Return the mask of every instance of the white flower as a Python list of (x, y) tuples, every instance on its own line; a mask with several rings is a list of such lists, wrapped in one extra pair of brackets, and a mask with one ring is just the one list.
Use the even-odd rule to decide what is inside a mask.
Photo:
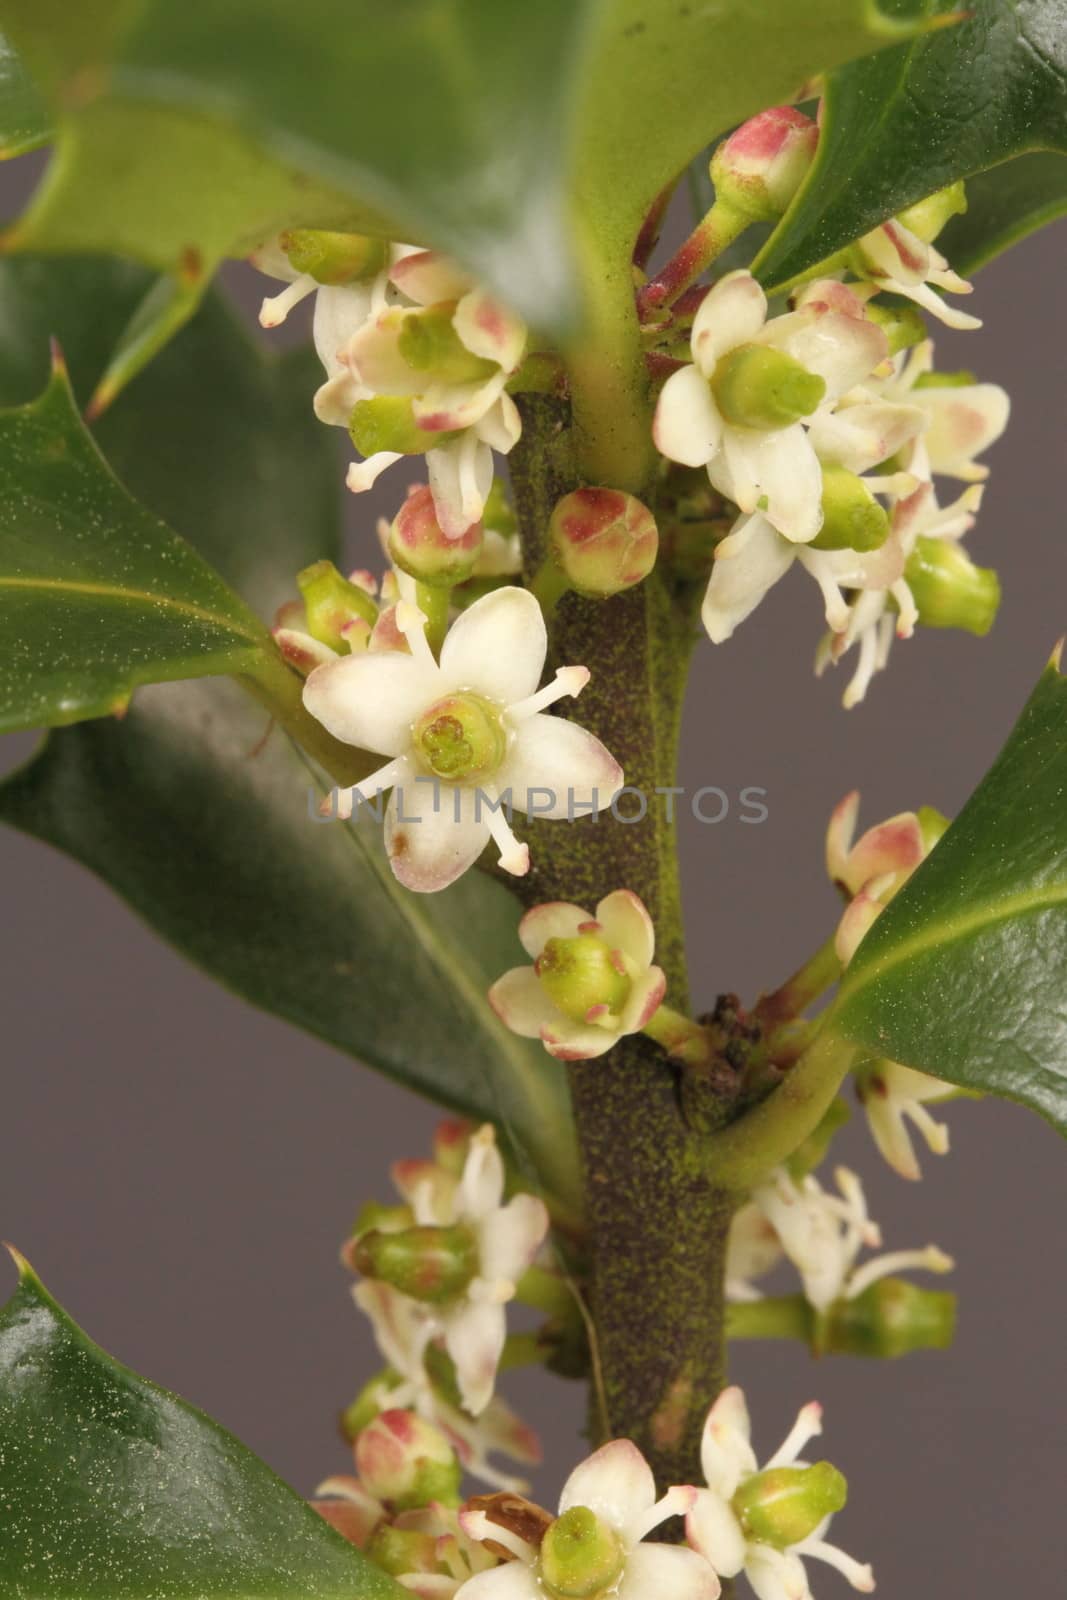
[(863, 316), (861, 303), (854, 300), (850, 311), (817, 302), (767, 322), (767, 297), (747, 270), (727, 274), (707, 294), (694, 321), (691, 343), (693, 364), (671, 375), (661, 393), (655, 415), (654, 436), (657, 447), (667, 458), (692, 467), (705, 466), (713, 486), (748, 514), (761, 509), (771, 524), (790, 541), (809, 542), (821, 526), (822, 475), (815, 449), (800, 418), (783, 426), (741, 426), (725, 417), (712, 389), (734, 358), (761, 347), (791, 358), (822, 387), (811, 390), (809, 414), (853, 388), (886, 356), (885, 334)]
[(749, 1536), (733, 1504), (736, 1495), (758, 1472), (797, 1465), (804, 1446), (822, 1431), (821, 1407), (813, 1402), (801, 1409), (792, 1430), (777, 1452), (759, 1469), (751, 1443), (751, 1426), (743, 1393), (737, 1386), (725, 1389), (710, 1410), (704, 1428), (701, 1451), (702, 1465), (708, 1487), (697, 1491), (686, 1521), (688, 1543), (703, 1555), (721, 1577), (734, 1577), (743, 1570), (760, 1600), (812, 1600), (802, 1557), (821, 1559), (842, 1574), (855, 1590), (870, 1592), (875, 1588), (872, 1570), (824, 1539), (831, 1517), (825, 1517), (808, 1536), (784, 1549)]
[(861, 238), (854, 250), (864, 272), (883, 289), (909, 299), (951, 328), (972, 329), (982, 326), (980, 320), (949, 305), (934, 290), (938, 288), (959, 294), (971, 294), (973, 286), (952, 271), (946, 259), (932, 244), (925, 242), (898, 220), (891, 219)]
[(599, 901), (594, 918), (584, 909), (568, 902), (552, 902), (532, 908), (519, 922), (519, 938), (535, 965), (510, 969), (490, 988), (489, 1000), (497, 1014), (511, 1030), (527, 1038), (540, 1038), (549, 1054), (563, 1060), (583, 1060), (604, 1054), (621, 1036), (641, 1031), (659, 1007), (665, 994), (666, 978), (654, 961), (654, 926), (641, 900), (629, 890), (617, 890)]
[(914, 1181), (922, 1176), (907, 1122), (912, 1122), (933, 1154), (946, 1154), (949, 1149), (949, 1130), (945, 1124), (937, 1122), (926, 1109), (926, 1104), (951, 1098), (955, 1093), (954, 1088), (933, 1076), (889, 1060), (880, 1060), (856, 1071), (856, 1087), (876, 1146), (887, 1163), (901, 1176)]
[[(630, 1440), (616, 1440), (600, 1448), (573, 1471), (564, 1487), (558, 1508), (563, 1527), (579, 1513), (588, 1527), (590, 1512), (595, 1519), (607, 1565), (603, 1592), (619, 1600), (715, 1600), (721, 1588), (707, 1561), (691, 1550), (642, 1540), (661, 1522), (688, 1509), (695, 1490), (675, 1487), (657, 1501), (652, 1471), (635, 1445)], [(545, 1600), (541, 1572), (557, 1523), (550, 1525), (540, 1550), (490, 1519), (483, 1511), (460, 1512), (461, 1525), (474, 1538), (491, 1540), (512, 1552), (516, 1559), (472, 1578), (460, 1589), (457, 1600)]]
[[(442, 437), (426, 451), (428, 475), (440, 524), (447, 537), (457, 537), (480, 518), (493, 481), (492, 450), (507, 454), (521, 435), (521, 419), (505, 387), (522, 360), (526, 343), (525, 325), (446, 258), (430, 251), (410, 252), (392, 266), (391, 281), (408, 303), (387, 307), (354, 331), (340, 357), (366, 395), (410, 398), (413, 424), (425, 433)], [(461, 351), (465, 352), (474, 375), (454, 377), (446, 370), (412, 365), (401, 349), (406, 326), (429, 309), (444, 314)], [(370, 488), (382, 471), (402, 457), (397, 451), (384, 450), (349, 468), (348, 487), (358, 493)]]
[(463, 1530), (458, 1512), (434, 1502), (427, 1507), (402, 1513), (393, 1519), (393, 1526), (399, 1530), (430, 1535), (434, 1539), (433, 1556), (434, 1571), (399, 1575), (397, 1581), (421, 1600), (451, 1600), (471, 1577), (497, 1565), (496, 1558)]
[(953, 1262), (935, 1246), (883, 1254), (856, 1266), (862, 1247), (876, 1248), (881, 1242), (880, 1230), (868, 1215), (861, 1181), (851, 1170), (841, 1167), (835, 1169), (836, 1195), (824, 1190), (812, 1173), (797, 1181), (782, 1167), (754, 1191), (752, 1198), (774, 1229), (783, 1250), (800, 1275), (805, 1297), (817, 1313), (825, 1313), (837, 1300), (853, 1300), (879, 1279), (910, 1267), (940, 1273), (951, 1270)]
[(409, 889), (431, 893), (453, 882), (476, 861), (492, 836), (499, 848), (501, 867), (519, 876), (529, 869), (529, 851), (512, 833), (507, 814), (511, 811), (570, 821), (611, 800), (624, 782), (621, 769), (599, 741), (576, 724), (545, 714), (545, 708), (564, 696), (577, 696), (589, 678), (585, 667), (562, 668), (548, 687), (538, 690), (548, 643), (540, 606), (529, 592), (505, 586), (476, 601), (451, 627), (436, 662), (425, 638), (425, 618), (408, 598), (397, 604), (395, 621), (411, 650), (367, 653), (324, 664), (311, 673), (304, 687), (304, 705), (341, 741), (389, 756), (388, 763), (342, 797), (348, 815), (356, 799), (366, 800), (392, 786), (393, 792), (385, 817), (386, 846), (394, 874)]
[(753, 1280), (765, 1275), (782, 1259), (783, 1249), (775, 1229), (759, 1206), (751, 1200), (740, 1207), (731, 1220), (727, 1242), (724, 1290), (727, 1301), (734, 1303), (757, 1301), (762, 1297)]
[(384, 1283), (366, 1279), (353, 1288), (354, 1303), (369, 1317), (379, 1349), (392, 1372), (367, 1394), (381, 1411), (398, 1406), (410, 1407), (441, 1429), (452, 1445), (465, 1471), (495, 1488), (520, 1494), (529, 1486), (523, 1478), (501, 1471), (489, 1459), (498, 1450), (527, 1465), (537, 1465), (542, 1457), (538, 1437), (497, 1394), (475, 1419), (450, 1401), (431, 1378), (424, 1361), (427, 1348), (439, 1331), (427, 1308)]
[(835, 951), (844, 965), (850, 961), (862, 939), (885, 906), (929, 852), (920, 819), (915, 812), (900, 813), (868, 829), (858, 840), (854, 838), (860, 802), (859, 791), (852, 791), (834, 808), (826, 833), (826, 865), (829, 878), (850, 898), (835, 935)]
[(991, 383), (927, 382), (934, 366), (934, 344), (926, 339), (909, 351), (904, 351), (893, 359), (891, 371), (885, 378), (873, 377), (859, 391), (867, 405), (887, 404), (896, 409), (917, 409), (922, 415), (921, 437), (930, 473), (976, 482), (987, 478), (989, 469), (974, 460), (1003, 434), (1010, 415), (1010, 397), (1001, 386)]

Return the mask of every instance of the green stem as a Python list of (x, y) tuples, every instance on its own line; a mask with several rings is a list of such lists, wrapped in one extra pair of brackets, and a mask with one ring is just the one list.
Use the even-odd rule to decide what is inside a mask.
[(557, 606), (564, 595), (570, 592), (570, 585), (565, 574), (550, 552), (530, 580), (528, 586), (540, 603), (546, 622), (550, 622)]
[(669, 308), (749, 225), (749, 219), (732, 207), (716, 200), (705, 216), (671, 259), (640, 291), (638, 297), (639, 311), (643, 318)]
[(358, 782), (381, 765), (381, 757), (342, 743), (329, 734), (320, 722), (309, 714), (303, 704), (303, 679), (288, 667), (271, 644), (269, 651), (265, 649), (262, 664), (251, 674), (238, 678), (241, 685), (270, 712), (273, 719), (326, 773), (339, 787), (346, 788)]
[(857, 1054), (857, 1046), (823, 1029), (780, 1084), (757, 1108), (711, 1137), (706, 1155), (717, 1182), (736, 1194), (749, 1191), (774, 1168), (784, 1162), (817, 1127)]
[(575, 1302), (574, 1294), (567, 1282), (556, 1273), (535, 1265), (525, 1272), (516, 1287), (516, 1297), (519, 1301), (536, 1309), (551, 1317), (568, 1317), (574, 1312)]
[(545, 1352), (539, 1343), (537, 1334), (532, 1332), (509, 1334), (505, 1342), (499, 1366), (501, 1372), (534, 1365), (543, 1365), (545, 1360)]
[(651, 434), (651, 408), (629, 256), (607, 259), (590, 245), (587, 250), (586, 281), (591, 287), (587, 297), (587, 324), (580, 337), (565, 350), (574, 433), (575, 459), (579, 482), (615, 487), (643, 497), (654, 470), (655, 456)]
[(797, 1340), (810, 1344), (812, 1335), (813, 1311), (802, 1294), (763, 1298), (749, 1302), (737, 1302), (729, 1304), (726, 1309), (726, 1334), (728, 1339), (756, 1339)]
[(709, 1061), (711, 1053), (706, 1030), (697, 1023), (667, 1005), (661, 1005), (642, 1032), (657, 1043), (674, 1059), (690, 1065), (700, 1065)]
[(835, 948), (835, 936), (831, 935), (811, 957), (777, 989), (761, 998), (754, 1009), (755, 1018), (766, 1027), (797, 1017), (839, 979), (843, 968)]

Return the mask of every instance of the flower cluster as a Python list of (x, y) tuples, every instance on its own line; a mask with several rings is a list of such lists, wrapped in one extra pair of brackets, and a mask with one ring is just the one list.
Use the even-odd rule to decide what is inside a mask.
[[(902, 813), (876, 825), (855, 839), (860, 796), (855, 790), (844, 797), (833, 812), (826, 836), (827, 873), (848, 901), (835, 935), (835, 948), (842, 963), (846, 965), (881, 912), (938, 842), (948, 825), (947, 819), (929, 806), (916, 813)], [(906, 1122), (914, 1124), (933, 1153), (945, 1154), (949, 1147), (949, 1130), (926, 1111), (926, 1104), (951, 1098), (957, 1091), (935, 1077), (886, 1059), (863, 1064), (856, 1072), (856, 1084), (876, 1145), (888, 1163), (902, 1176), (915, 1180), (921, 1173)]]
[[(771, 317), (764, 292), (749, 270), (730, 271), (700, 296), (690, 333), (690, 361), (668, 375), (658, 399), (653, 430), (658, 451), (681, 466), (706, 469), (711, 485), (739, 514), (717, 546), (703, 609), (704, 626), (714, 643), (726, 641), (795, 562), (820, 586), (829, 633), (817, 653), (817, 671), (857, 648), (857, 667), (843, 697), (847, 706), (862, 700), (873, 674), (886, 663), (892, 636), (909, 637), (918, 623), (987, 632), (1000, 599), (997, 579), (971, 563), (958, 542), (973, 524), (985, 471), (974, 459), (1004, 431), (1008, 399), (999, 387), (933, 371), (933, 349), (917, 312), (886, 307), (876, 297), (889, 290), (954, 328), (979, 326), (976, 319), (951, 307), (937, 291), (970, 292), (931, 241), (963, 201), (958, 184), (874, 230), (827, 265), (837, 272), (797, 288), (788, 311)], [(718, 197), (705, 229), (729, 212), (738, 228), (763, 215), (778, 215), (807, 168), (815, 126), (785, 107), (758, 116), (723, 145), (711, 166)], [(950, 505), (939, 505), (934, 480), (938, 475), (963, 479), (969, 486)]]
[(350, 235), (297, 230), (261, 247), (251, 258), (266, 274), (289, 281), (289, 288), (262, 305), (261, 323), (276, 327), (298, 301), (315, 292), (314, 340), (328, 377), (315, 395), (315, 412), (323, 422), (347, 428), (363, 460), (349, 468), (347, 486), (357, 493), (370, 488), (385, 469), (407, 456), (424, 455), (438, 520), (448, 539), (458, 539), (481, 518), (493, 481), (493, 451), (508, 454), (521, 435), (521, 419), (506, 387), (522, 361), (527, 342), (525, 325), (451, 261), (434, 251)]

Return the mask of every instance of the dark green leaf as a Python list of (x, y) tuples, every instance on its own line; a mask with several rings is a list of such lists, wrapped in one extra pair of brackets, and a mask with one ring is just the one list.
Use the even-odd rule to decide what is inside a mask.
[(16, 1294), (0, 1311), (0, 1500), (4, 1530), (0, 1545), (0, 1591), (7, 1600), (307, 1600), (398, 1600), (407, 1593), (326, 1525), (325, 1521), (234, 1438), (189, 1404), (122, 1367), (91, 1342), (47, 1293), (26, 1262), (16, 1255), (21, 1279)]
[(1067, 210), (1067, 155), (1050, 152), (1032, 152), (977, 176), (967, 184), (968, 212), (952, 219), (938, 243), (958, 272), (969, 274), (1035, 230), (1063, 216)]
[[(995, 167), (1026, 151), (1067, 149), (1067, 0), (976, 0), (961, 10), (966, 20), (845, 67), (830, 76), (823, 104), (822, 134), (817, 158), (789, 211), (756, 262), (757, 273), (768, 286), (782, 286), (900, 210), (945, 185)], [(956, 0), (917, 0), (930, 16), (953, 14)]]
[(51, 135), (50, 117), (42, 98), (19, 56), (4, 37), (0, 35), (0, 159), (15, 157), (46, 143)]
[(269, 644), (261, 625), (190, 547), (140, 507), (109, 472), (78, 416), (64, 369), (59, 365), (40, 400), (0, 414), (0, 469), (6, 489), (0, 504), (0, 627), (6, 643), (0, 674), (0, 730), (64, 724), (125, 709), (133, 689), (141, 683), (252, 670)]
[(1054, 662), (1045, 672), (999, 757), (960, 815), (919, 870), (878, 919), (852, 960), (828, 1027), (873, 1052), (930, 1072), (960, 1086), (1020, 1100), (1067, 1132), (1067, 1010), (1064, 1003), (1067, 960), (1067, 683)]
[[(410, 896), (393, 882), (374, 834), (310, 821), (306, 796), (313, 777), (281, 736), (248, 698), (226, 683), (172, 685), (140, 693), (123, 723), (93, 723), (54, 735), (39, 757), (0, 792), (0, 816), (57, 845), (96, 871), (178, 948), (243, 996), (466, 1114), (498, 1123), (559, 1203), (576, 1207), (578, 1180), (564, 1069), (541, 1049), (504, 1031), (484, 1000), (489, 981), (523, 959), (515, 933), (520, 909), (506, 889), (477, 873), (437, 897)], [(333, 435), (310, 412), (315, 360), (303, 350), (279, 359), (252, 343), (215, 296), (209, 296), (194, 319), (101, 420), (97, 432), (109, 455), (145, 504), (189, 535), (210, 562), (265, 615), (293, 593), (295, 571), (318, 557), (338, 558), (339, 493)], [(77, 392), (91, 394), (106, 356), (91, 321), (120, 327), (144, 290), (145, 275), (117, 265), (16, 260), (0, 264), (0, 303), (10, 315), (0, 326), (0, 399), (17, 399), (37, 385), (42, 352), (31, 353), (41, 329), (55, 327), (67, 342)]]

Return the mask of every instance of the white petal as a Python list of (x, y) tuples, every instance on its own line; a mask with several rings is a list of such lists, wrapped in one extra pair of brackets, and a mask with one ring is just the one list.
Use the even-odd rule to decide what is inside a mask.
[(711, 1490), (729, 1501), (744, 1476), (756, 1469), (756, 1458), (750, 1443), (751, 1427), (743, 1391), (735, 1385), (724, 1389), (710, 1409), (706, 1419), (701, 1442), (701, 1462), (706, 1482)]
[(337, 371), (318, 388), (313, 397), (313, 409), (318, 420), (328, 425), (347, 427), (354, 407), (359, 400), (367, 397), (369, 392), (358, 377), (348, 367), (338, 366)]
[(745, 1564), (745, 1574), (759, 1600), (813, 1600), (802, 1561), (789, 1551), (778, 1551), (767, 1545), (753, 1544)]
[[(816, 454), (804, 427), (798, 423), (784, 429), (763, 433), (733, 428), (724, 430), (724, 447), (732, 474), (739, 487), (746, 478), (754, 485), (765, 517), (787, 538), (796, 542), (807, 542), (815, 536), (821, 525), (822, 472)], [(756, 510), (756, 503), (738, 502), (743, 510)]]
[(347, 347), (348, 357), (362, 381), (376, 393), (390, 395), (416, 395), (426, 386), (426, 374), (411, 367), (399, 353), (399, 336), (406, 320), (412, 313), (394, 305), (382, 311), (372, 321), (366, 322), (350, 340)]
[(573, 937), (580, 931), (581, 925), (594, 920), (585, 909), (568, 902), (548, 902), (537, 906), (526, 912), (520, 921), (518, 931), (520, 940), (527, 953), (534, 959), (539, 956), (549, 938), (556, 937), (566, 938)]
[(543, 1600), (543, 1591), (532, 1569), (520, 1561), (511, 1561), (478, 1574), (464, 1582), (461, 1590), (462, 1600)]
[(316, 299), (313, 322), (313, 337), (317, 353), (329, 377), (334, 377), (342, 368), (339, 356), (353, 336), (364, 326), (370, 313), (371, 301), (370, 291), (365, 285), (352, 286), (320, 286)]
[(996, 384), (979, 384), (953, 388), (935, 387), (918, 391), (916, 400), (930, 421), (924, 439), (933, 471), (965, 479), (984, 475), (984, 470), (973, 467), (973, 458), (990, 446), (1003, 432), (1008, 420), (1010, 403), (1007, 393)]
[(706, 380), (695, 365), (689, 365), (672, 374), (663, 386), (657, 403), (653, 424), (653, 438), (658, 451), (670, 460), (692, 467), (704, 466), (719, 448), (723, 425)]
[(888, 346), (885, 334), (877, 325), (867, 319), (832, 311), (820, 312), (806, 308), (774, 319), (766, 326), (761, 340), (790, 355), (808, 370), (825, 379), (827, 398), (832, 399), (844, 394), (870, 375), (887, 354)]
[(476, 791), (443, 784), (417, 783), (394, 788), (385, 818), (385, 843), (394, 875), (407, 888), (416, 892), (435, 892), (448, 886), (472, 865), (489, 842), (490, 830), (484, 815), (476, 816)]
[[(508, 454), (521, 437), (522, 427), (521, 417), (513, 398), (505, 392), (500, 394), (494, 403), (479, 420), (475, 430), (479, 438), (492, 448), (502, 454)], [(520, 563), (515, 563), (503, 570), (520, 571)], [(483, 559), (479, 570), (485, 572), (483, 551)]]
[(720, 1576), (732, 1577), (738, 1574), (744, 1565), (746, 1550), (746, 1539), (739, 1522), (729, 1503), (718, 1494), (710, 1490), (701, 1490), (686, 1517), (686, 1535), (688, 1543), (703, 1556)]
[(721, 1586), (714, 1572), (702, 1556), (692, 1550), (655, 1543), (636, 1545), (629, 1553), (623, 1578), (617, 1592), (618, 1600), (716, 1600), (721, 1592)]
[(515, 371), (521, 361), (526, 343), (526, 329), (524, 323), (504, 307), (497, 299), (482, 288), (475, 288), (461, 299), (452, 320), (454, 329), (467, 349), (476, 356), (497, 362), (507, 376)]
[(306, 709), (342, 742), (396, 757), (411, 747), (411, 723), (445, 691), (438, 686), (436, 671), (429, 671), (412, 656), (394, 652), (342, 657), (314, 669), (304, 685), (303, 698)]
[(644, 1028), (663, 1002), (666, 992), (666, 978), (661, 968), (652, 965), (642, 974), (633, 980), (630, 993), (618, 1014), (618, 1030), (620, 1034), (632, 1034)]
[(566, 1481), (559, 1502), (559, 1515), (576, 1506), (587, 1507), (622, 1535), (629, 1525), (643, 1516), (656, 1502), (656, 1488), (652, 1471), (639, 1449), (631, 1440), (610, 1441), (577, 1466)]
[(391, 282), (410, 299), (425, 307), (443, 301), (457, 300), (469, 290), (471, 282), (469, 276), (452, 260), (436, 251), (416, 250), (406, 255), (392, 265), (390, 272)]
[(497, 1210), (482, 1226), (479, 1237), (480, 1274), (491, 1281), (500, 1279), (516, 1283), (533, 1261), (547, 1233), (549, 1222), (547, 1211), (542, 1201), (532, 1194), (518, 1194), (505, 1206)]
[(456, 1377), (464, 1407), (475, 1416), (479, 1415), (491, 1400), (497, 1370), (506, 1335), (506, 1314), (503, 1304), (490, 1301), (467, 1301), (443, 1317), (445, 1345), (456, 1367)]
[(469, 1220), (476, 1220), (488, 1216), (500, 1206), (504, 1188), (504, 1168), (492, 1126), (486, 1123), (473, 1135), (461, 1179), (458, 1200), (461, 1214)]
[(506, 381), (506, 375), (501, 373), (487, 380), (460, 384), (430, 384), (423, 393), (415, 397), (412, 403), (412, 418), (422, 429), (433, 432), (445, 432), (462, 430), (477, 424), (499, 398)]
[(440, 656), (441, 680), (448, 690), (471, 690), (504, 707), (535, 692), (542, 672), (547, 648), (547, 635), (541, 608), (531, 592), (508, 585), (484, 596), (463, 613), (447, 634)]
[(655, 932), (652, 920), (642, 901), (632, 891), (621, 889), (612, 892), (601, 900), (596, 909), (596, 919), (603, 928), (604, 936), (612, 947), (620, 949), (641, 969), (647, 968), (654, 958)]
[(433, 495), (437, 519), (446, 537), (452, 539), (460, 538), (472, 524), (480, 519), (493, 481), (492, 449), (480, 441), (475, 430), (464, 434), (450, 443), (432, 448), (426, 454), (427, 475)]
[(828, 407), (821, 408), (809, 425), (809, 437), (821, 462), (840, 466), (860, 475), (890, 458), (906, 443), (923, 430), (927, 415), (922, 406), (870, 401), (834, 410)]
[(705, 297), (694, 319), (691, 344), (694, 361), (705, 375), (710, 374), (719, 358), (726, 352), (741, 344), (754, 340), (762, 329), (766, 315), (767, 303), (764, 291), (748, 271), (740, 270), (726, 275), (716, 283)]
[(854, 838), (860, 802), (859, 790), (852, 790), (834, 807), (826, 835), (826, 863), (828, 875), (833, 883), (845, 883), (848, 869), (848, 855)]
[(495, 1013), (512, 1032), (526, 1038), (540, 1038), (545, 1027), (552, 1029), (567, 1020), (549, 998), (532, 967), (518, 967), (510, 970), (494, 983), (488, 992), (488, 999)]
[(600, 1025), (577, 1023), (561, 1015), (559, 1019), (541, 1029), (541, 1038), (547, 1052), (558, 1060), (573, 1061), (593, 1059), (610, 1051), (622, 1032), (617, 1019), (611, 1028)]
[(591, 814), (590, 807), (606, 808), (622, 785), (624, 773), (604, 746), (587, 730), (562, 718), (538, 712), (519, 723), (509, 754), (494, 780), (502, 792), (510, 791), (514, 808), (526, 814), (560, 820), (581, 818)]
[(724, 642), (753, 611), (768, 591), (789, 568), (794, 558), (793, 548), (761, 514), (757, 513), (736, 525), (736, 532), (730, 535), (728, 547), (719, 546), (702, 609), (702, 620), (711, 640), (716, 643)]

